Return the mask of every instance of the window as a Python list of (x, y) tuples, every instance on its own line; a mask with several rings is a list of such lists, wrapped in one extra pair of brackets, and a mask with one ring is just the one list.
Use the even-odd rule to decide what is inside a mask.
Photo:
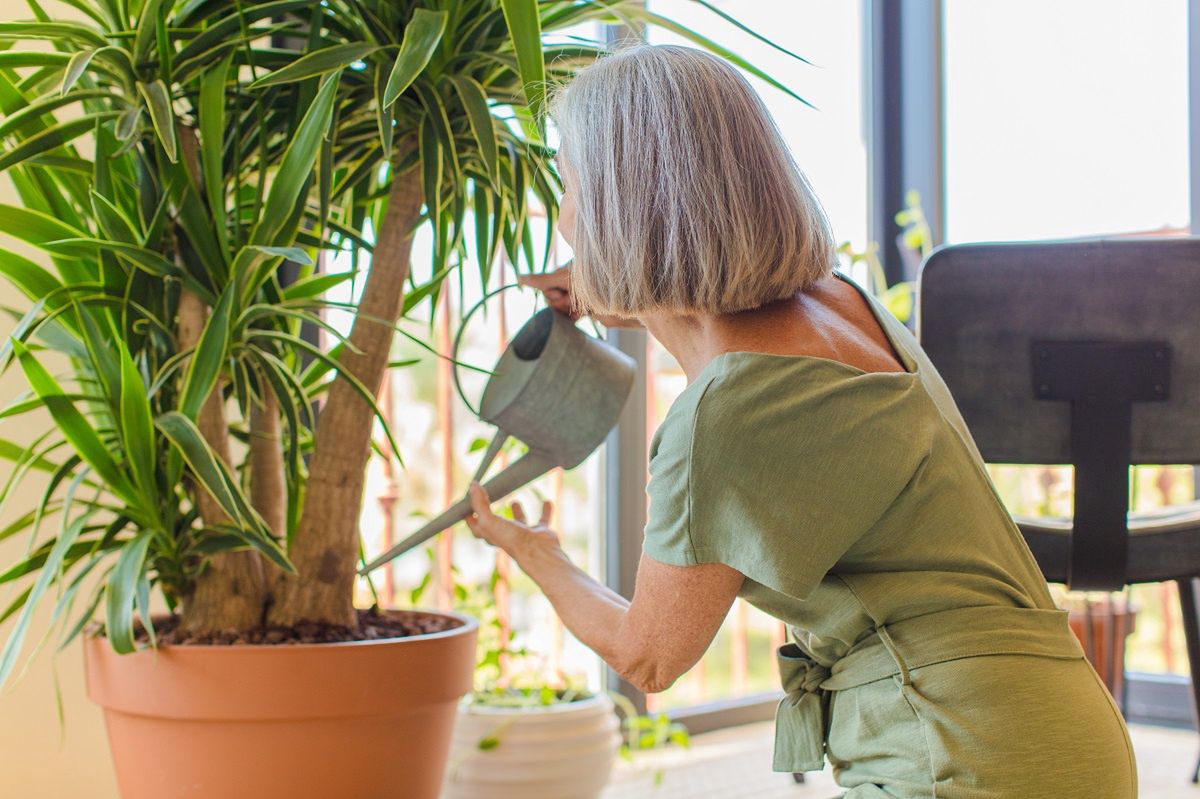
[(946, 0), (944, 17), (947, 239), (953, 242), (1067, 237), (1186, 228), (1189, 216), (1188, 189), (1187, 2), (1177, 0), (1133, 5), (1115, 0), (1014, 0), (1004, 3)]

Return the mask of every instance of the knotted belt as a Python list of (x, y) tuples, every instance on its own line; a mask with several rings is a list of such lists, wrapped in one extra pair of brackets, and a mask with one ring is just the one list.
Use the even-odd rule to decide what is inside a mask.
[(941, 611), (886, 624), (879, 624), (843, 657), (827, 667), (816, 661), (794, 642), (778, 648), (777, 656), (784, 696), (777, 709), (774, 762), (774, 770), (788, 772), (820, 770), (824, 764), (831, 693), (893, 677), (902, 691), (911, 684), (911, 670), (956, 659), (993, 655), (1026, 655), (1064, 659), (1083, 658), (1084, 654), (1067, 623), (1067, 611), (996, 606), (980, 606)]

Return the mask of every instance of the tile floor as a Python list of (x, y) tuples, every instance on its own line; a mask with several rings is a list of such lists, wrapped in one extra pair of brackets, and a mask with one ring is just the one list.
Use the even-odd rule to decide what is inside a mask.
[[(766, 722), (695, 736), (691, 750), (668, 749), (642, 755), (635, 764), (620, 763), (603, 799), (830, 799), (840, 794), (829, 771), (809, 775), (805, 785), (794, 784), (790, 776), (771, 772), (772, 723)], [(1200, 799), (1200, 787), (1189, 782), (1189, 772), (1200, 753), (1200, 738), (1192, 732), (1137, 725), (1130, 727), (1138, 762), (1141, 799)], [(655, 786), (655, 771), (661, 771), (661, 784)]]

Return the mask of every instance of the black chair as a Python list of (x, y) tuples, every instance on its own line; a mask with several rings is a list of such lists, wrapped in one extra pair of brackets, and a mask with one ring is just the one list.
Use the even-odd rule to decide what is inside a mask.
[(1129, 467), (1133, 464), (1200, 464), (1200, 238), (1166, 237), (968, 245), (941, 248), (929, 257), (920, 275), (918, 328), (922, 345), (949, 387), (985, 460), (992, 463), (1071, 464), (1075, 469), (1074, 513), (1072, 519), (1016, 519), (1047, 580), (1075, 589), (1113, 591), (1135, 583), (1178, 581), (1195, 710), (1200, 722), (1200, 615), (1197, 604), (1200, 570), (1200, 502), (1145, 515), (1129, 513)]

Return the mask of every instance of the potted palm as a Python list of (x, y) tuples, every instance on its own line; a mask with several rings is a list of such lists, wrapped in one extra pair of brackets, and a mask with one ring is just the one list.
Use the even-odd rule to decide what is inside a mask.
[[(79, 636), (102, 606), (102, 630), (84, 639), (90, 695), (105, 708), (121, 789), (127, 797), (177, 795), (186, 787), (197, 795), (437, 795), (457, 699), (470, 689), (475, 622), (458, 615), (357, 610), (353, 602), (364, 469), (379, 416), (374, 403), (398, 321), (409, 307), (433, 295), (466, 254), (468, 229), (483, 277), (499, 250), (531, 269), (537, 257), (530, 209), (536, 201), (553, 224), (558, 186), (541, 117), (544, 84), (565, 78), (600, 52), (586, 42), (543, 46), (542, 33), (591, 21), (661, 23), (723, 53), (685, 28), (627, 2), (255, 0), (71, 1), (75, 17), (57, 21), (33, 3), (34, 21), (0, 23), (0, 167), (17, 189), (21, 205), (0, 208), (0, 230), (42, 250), (40, 262), (0, 250), (0, 273), (28, 298), (0, 352), (0, 367), (20, 369), (30, 389), (0, 412), (3, 421), (48, 412), (53, 425), (30, 442), (0, 441), (12, 469), (0, 499), (18, 500), (25, 477), (42, 472), (48, 484), (0, 537), (27, 536), (27, 555), (0, 576), (17, 594), (0, 615), (14, 626), (0, 653), (0, 684), (13, 673), (29, 635), (33, 609), (51, 598), (62, 645)], [(371, 256), (352, 330), (344, 336), (322, 319), (324, 291), (359, 274), (323, 274), (314, 268), (323, 255), (346, 250)], [(412, 231), (426, 222), (435, 231), (433, 277), (420, 287), (409, 285)], [(325, 330), (332, 347), (313, 344), (305, 328)]]

